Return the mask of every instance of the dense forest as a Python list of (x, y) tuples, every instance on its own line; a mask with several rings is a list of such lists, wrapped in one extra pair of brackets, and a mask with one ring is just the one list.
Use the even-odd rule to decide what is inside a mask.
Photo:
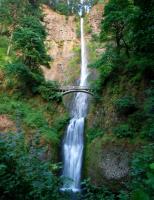
[[(90, 25), (86, 24), (86, 33), (89, 37), (89, 63), (88, 67), (91, 72), (90, 79), (90, 86), (94, 92), (95, 98), (90, 101), (89, 112), (86, 122), (85, 133), (85, 152), (83, 168), (82, 192), (77, 195), (76, 199), (89, 200), (153, 200), (154, 194), (154, 80), (154, 0), (121, 0), (95, 1), (89, 0), (84, 2), (91, 8), (99, 4), (103, 6), (99, 33), (92, 32)], [(52, 68), (53, 57), (49, 55), (46, 43), (47, 34), (42, 8), (44, 4), (60, 15), (65, 15), (66, 19), (75, 15), (75, 23), (79, 20), (78, 11), (82, 5), (79, 1), (53, 0), (0, 0), (0, 200), (62, 200), (73, 199), (73, 193), (59, 191), (64, 180), (60, 175), (62, 170), (61, 145), (64, 132), (70, 118), (61, 94), (56, 92), (60, 85), (58, 81), (45, 79), (42, 66), (47, 69)], [(119, 178), (108, 179), (99, 171), (103, 170), (97, 166), (104, 152), (113, 148), (117, 149), (114, 156), (121, 159), (123, 153), (124, 157), (129, 157), (127, 174)], [(82, 15), (87, 18), (86, 12)], [(97, 53), (98, 48), (102, 50)]]

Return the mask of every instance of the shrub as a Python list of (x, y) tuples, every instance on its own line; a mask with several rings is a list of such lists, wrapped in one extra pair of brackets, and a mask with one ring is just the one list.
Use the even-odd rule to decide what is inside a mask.
[[(11, 116), (14, 120), (15, 121), (17, 121), (17, 114), (15, 113), (20, 113), (19, 119), (20, 117), (20, 122), (21, 126), (27, 129), (32, 133), (36, 132), (37, 130), (42, 135), (44, 139), (53, 144), (57, 144), (61, 135), (59, 133), (60, 128), (59, 130), (54, 124), (51, 128), (51, 126), (46, 117), (46, 111), (44, 106), (39, 105), (39, 107), (35, 105), (35, 102), (26, 102), (23, 100), (18, 100), (18, 99), (14, 97), (14, 98), (9, 96), (3, 95), (4, 96), (0, 96), (0, 114), (6, 114)], [(61, 123), (61, 130), (63, 125), (64, 128), (64, 123)]]
[(41, 127), (40, 127), (39, 131), (42, 136), (43, 139), (47, 142), (53, 145), (51, 146), (54, 148), (56, 148), (60, 141), (60, 137), (59, 137), (60, 135), (57, 131), (57, 130), (52, 127), (49, 127), (47, 124), (45, 127), (45, 125)]
[(67, 16), (71, 14), (72, 14), (71, 10), (67, 3), (61, 2), (54, 2), (50, 1), (51, 3), (52, 8), (62, 14)]
[(154, 118), (153, 118), (146, 120), (146, 121), (143, 126), (141, 130), (141, 133), (143, 137), (146, 137), (150, 139), (154, 140)]
[(94, 33), (92, 35), (92, 41), (95, 42), (99, 42), (100, 38), (98, 34)]
[(134, 97), (132, 96), (127, 96), (129, 95), (125, 96), (124, 96), (116, 100), (114, 103), (116, 110), (119, 114), (127, 115), (132, 114), (135, 110), (136, 112), (137, 106), (137, 104)]
[(5, 64), (9, 62), (11, 62), (11, 61), (13, 57), (14, 56), (12, 51), (9, 53), (12, 55), (8, 56), (7, 55), (7, 51), (9, 42), (9, 38), (8, 40), (7, 36), (0, 36), (0, 69), (3, 68), (4, 68)]
[(154, 181), (153, 182), (154, 178), (154, 146), (153, 144), (149, 144), (140, 148), (137, 152), (134, 153), (133, 158), (131, 162), (131, 176), (132, 180), (131, 182), (132, 198), (130, 199), (145, 199), (150, 200), (153, 195)]
[(113, 130), (113, 134), (117, 135), (116, 136), (116, 137), (121, 138), (130, 137), (131, 139), (134, 135), (134, 130), (129, 126), (131, 125), (125, 124), (121, 124), (119, 125), (115, 128)]
[(67, 124), (70, 118), (69, 118), (68, 114), (61, 116), (55, 119), (55, 120), (53, 124), (54, 129), (58, 130), (56, 131), (58, 132), (62, 130), (63, 128), (64, 130), (64, 128)]
[(61, 100), (61, 96), (60, 92), (59, 94), (57, 90), (59, 86), (57, 82), (51, 81), (45, 81), (39, 85), (37, 89), (37, 90), (45, 100), (49, 101), (52, 100), (50, 101), (54, 100), (58, 102), (62, 101)]
[(154, 122), (153, 124), (154, 120), (154, 90), (152, 88), (148, 88), (150, 89), (146, 90), (146, 97), (145, 101), (143, 105), (143, 110), (144, 120), (143, 125), (141, 130), (142, 136), (146, 137), (150, 139), (154, 139)]
[(25, 17), (21, 19), (20, 24), (21, 27), (24, 28), (30, 28), (33, 32), (37, 33), (41, 38), (42, 36), (42, 39), (45, 39), (46, 35), (46, 32), (44, 27), (40, 21), (39, 20), (39, 19), (33, 16), (25, 16)]
[(46, 54), (46, 50), (44, 44), (44, 40), (40, 37), (40, 33), (34, 32), (33, 28), (22, 27), (18, 27), (14, 32), (13, 37), (14, 45), (15, 49), (21, 52), (21, 55), (22, 59), (26, 65), (33, 69), (38, 67), (39, 63), (40, 64), (48, 65), (49, 60), (50, 62), (50, 57)]
[[(113, 66), (113, 60), (115, 60), (115, 52), (111, 49), (110, 45), (106, 50), (105, 53), (102, 54), (101, 58), (97, 60), (93, 63), (89, 64), (89, 67), (98, 69), (99, 71), (99, 78), (100, 79), (96, 80), (96, 85), (97, 85), (96, 87), (99, 93), (107, 81), (108, 80), (110, 79), (113, 74), (115, 66), (114, 64)], [(95, 88), (95, 84), (94, 82), (94, 86)]]
[(102, 30), (100, 34), (100, 40), (103, 42), (107, 41), (108, 37), (107, 33), (103, 30)]
[(145, 91), (146, 97), (144, 104), (144, 113), (146, 116), (147, 117), (153, 117), (154, 115), (154, 89), (150, 88), (149, 89)]
[(99, 97), (101, 93), (103, 85), (104, 85), (107, 80), (110, 76), (112, 72), (113, 69), (112, 66), (108, 65), (105, 65), (101, 67), (101, 71), (99, 75), (99, 78), (96, 80), (91, 82), (91, 87), (96, 94), (96, 96), (97, 96)]
[(41, 147), (39, 137), (33, 137), (33, 141), (31, 145), (26, 145), (24, 136), (22, 133), (16, 134), (8, 134), (6, 135), (0, 135), (1, 139), (0, 144), (0, 182), (1, 200), (16, 200), (25, 199), (30, 200), (34, 199), (41, 200), (46, 200), (51, 199), (58, 200), (67, 199), (67, 195), (59, 193), (59, 189), (61, 184), (60, 178), (59, 180), (54, 174), (53, 175), (51, 162), (47, 161), (41, 161), (41, 155), (46, 152), (46, 147)]
[(86, 133), (88, 141), (89, 142), (93, 142), (91, 141), (98, 137), (102, 137), (104, 134), (103, 130), (100, 129), (96, 127), (92, 127), (94, 128), (89, 128), (87, 131), (87, 135)]
[[(5, 70), (6, 75), (7, 79), (8, 86), (12, 88), (16, 88), (20, 89), (21, 93), (27, 93), (25, 92), (30, 91), (34, 93), (35, 93), (37, 89), (36, 89), (38, 85), (40, 85), (43, 81), (44, 83), (44, 79), (43, 75), (39, 69), (31, 70), (30, 69), (27, 65), (24, 64), (20, 61), (15, 61), (14, 63), (8, 64), (6, 65)], [(11, 80), (13, 84), (9, 84), (10, 80)]]
[(83, 184), (83, 193), (81, 194), (82, 198), (80, 199), (85, 200), (115, 200), (116, 198), (115, 194), (109, 189), (104, 185), (100, 187), (97, 186), (91, 183), (89, 179), (85, 180), (82, 184)]
[[(5, 69), (5, 71), (7, 79), (7, 86), (13, 88), (15, 87), (16, 88), (20, 89), (21, 93), (25, 94), (27, 92), (31, 91), (33, 94), (38, 93), (42, 96), (42, 98), (48, 101), (53, 100), (59, 102), (61, 101), (61, 95), (56, 91), (58, 88), (59, 87), (57, 82), (51, 81), (45, 81), (45, 80), (42, 73), (39, 69), (31, 70), (30, 70), (28, 66), (27, 66), (21, 62), (18, 61), (11, 64), (8, 64)], [(11, 79), (11, 83), (10, 81)]]

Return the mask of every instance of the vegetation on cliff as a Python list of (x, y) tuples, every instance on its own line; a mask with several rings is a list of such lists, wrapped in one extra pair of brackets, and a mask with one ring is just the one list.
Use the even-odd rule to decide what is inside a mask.
[[(95, 59), (89, 66), (95, 68), (99, 71), (99, 78), (94, 82), (92, 82), (92, 86), (97, 93), (98, 101), (92, 109), (89, 116), (87, 128), (87, 135), (88, 139), (92, 138), (87, 146), (86, 167), (88, 176), (92, 175), (92, 181), (100, 186), (101, 182), (111, 189), (112, 193), (111, 197), (106, 199), (133, 199), (137, 200), (146, 199), (150, 200), (153, 196), (154, 171), (153, 170), (154, 154), (152, 154), (154, 134), (154, 125), (153, 127), (154, 115), (153, 108), (154, 104), (153, 87), (154, 63), (152, 59), (154, 56), (153, 41), (153, 19), (154, 1), (143, 1), (109, 0), (105, 7), (103, 17), (101, 24), (101, 30), (100, 35), (91, 39), (95, 40), (99, 40), (100, 44), (105, 44), (105, 51), (99, 57), (99, 59)], [(127, 154), (130, 156), (128, 164), (129, 170), (126, 175), (121, 175), (121, 178), (118, 178), (118, 170), (123, 167), (122, 159), (126, 161)], [(91, 185), (92, 194), (86, 199), (103, 199), (100, 194), (93, 194), (94, 190), (101, 193), (101, 188), (93, 188)], [(119, 150), (123, 145), (123, 154), (127, 153), (124, 158), (120, 155)], [(110, 173), (106, 174), (108, 171), (101, 162), (108, 163), (108, 168), (110, 168)], [(109, 180), (112, 173), (113, 168), (115, 170), (115, 174), (111, 180)], [(96, 170), (99, 175), (94, 174)], [(110, 163), (106, 160), (110, 158)], [(95, 131), (92, 129), (95, 125)], [(119, 189), (117, 184), (120, 184)], [(95, 144), (95, 151), (93, 150)], [(90, 135), (92, 131), (93, 135)], [(103, 186), (102, 193), (103, 195)]]
[(67, 16), (69, 15), (78, 14), (79, 11), (81, 7), (85, 7), (83, 5), (89, 5), (87, 6), (91, 7), (99, 1), (97, 0), (85, 0), (82, 5), (81, 2), (80, 0), (51, 0), (53, 1), (48, 0), (44, 0), (44, 2), (48, 4), (50, 6), (55, 10), (58, 12)]
[(42, 24), (42, 16), (41, 5), (39, 1), (27, 1), (1, 0), (0, 3), (0, 86), (0, 118), (2, 125), (5, 121), (11, 121), (11, 127), (0, 127), (1, 136), (0, 145), (0, 199), (6, 199), (10, 200), (17, 199), (63, 199), (63, 195), (59, 193), (60, 181), (55, 175), (60, 167), (59, 163), (58, 152), (60, 142), (64, 129), (69, 118), (61, 101), (61, 97), (52, 91), (58, 88), (58, 83), (51, 81), (46, 81), (42, 72), (41, 65), (49, 67), (48, 63), (52, 61), (47, 52), (45, 44), (46, 34), (45, 28)]

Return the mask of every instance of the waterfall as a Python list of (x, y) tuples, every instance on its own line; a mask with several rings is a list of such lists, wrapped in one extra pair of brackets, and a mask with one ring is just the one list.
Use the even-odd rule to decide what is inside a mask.
[[(83, 138), (84, 130), (84, 123), (87, 112), (88, 102), (88, 95), (84, 93), (77, 93), (74, 100), (73, 104), (72, 113), (72, 118), (69, 123), (65, 137), (63, 143), (63, 150), (64, 162), (63, 171), (64, 183), (62, 189), (63, 191), (68, 190), (70, 190), (74, 192), (80, 191), (80, 185), (81, 173), (82, 165), (83, 153), (84, 141), (83, 143), (84, 136)], [(81, 47), (81, 69), (80, 82), (80, 86), (87, 86), (88, 69), (87, 68), (87, 55), (85, 42), (84, 33), (84, 20), (81, 16)]]

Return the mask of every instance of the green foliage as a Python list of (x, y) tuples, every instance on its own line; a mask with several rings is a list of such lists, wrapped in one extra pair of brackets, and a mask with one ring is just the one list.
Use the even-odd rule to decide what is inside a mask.
[(5, 71), (7, 79), (8, 80), (7, 83), (8, 88), (13, 89), (13, 88), (17, 88), (20, 89), (21, 93), (26, 94), (29, 90), (35, 93), (37, 92), (37, 88), (41, 83), (45, 81), (43, 76), (42, 75), (41, 71), (37, 70), (39, 69), (30, 70), (30, 68), (26, 65), (21, 62), (22, 61), (18, 61), (11, 64), (9, 64), (5, 67)]
[(138, 74), (140, 75), (140, 79), (139, 80), (143, 77), (144, 77), (148, 80), (152, 80), (153, 78), (153, 61), (152, 56), (148, 56), (147, 54), (147, 57), (143, 56), (141, 58), (141, 55), (136, 55), (132, 56), (129, 60), (128, 65), (127, 63), (126, 67), (128, 70), (129, 71), (133, 74)]
[[(40, 1), (23, 0), (22, 2), (11, 0), (4, 1), (2, 0), (0, 8), (2, 7), (6, 7), (7, 14), (10, 16), (11, 21), (9, 21), (9, 25), (13, 25), (13, 39), (11, 36), (9, 42), (5, 45), (4, 49), (5, 53), (1, 54), (2, 58), (0, 58), (0, 64), (5, 65), (7, 66), (3, 66), (7, 81), (7, 89), (11, 89), (20, 90), (21, 94), (26, 94), (30, 92), (37, 94), (40, 93), (44, 99), (49, 100), (49, 99), (45, 93), (48, 89), (49, 84), (45, 82), (44, 76), (40, 67), (42, 65), (49, 67), (49, 62), (51, 59), (47, 53), (44, 43), (46, 35), (45, 28), (40, 21)], [(6, 56), (8, 46), (13, 47), (16, 52), (17, 57), (14, 61), (10, 62), (11, 60), (9, 56)], [(59, 98), (54, 91), (50, 92), (51, 99), (58, 100)], [(7, 18), (6, 13), (2, 13), (2, 18)], [(9, 64), (5, 64), (9, 61)]]
[(19, 22), (18, 21), (22, 15), (25, 10), (26, 1), (24, 0), (23, 1), (17, 0), (1, 0), (0, 5), (0, 21), (1, 21), (0, 23), (8, 25), (12, 24), (15, 25)]
[(90, 64), (89, 67), (98, 69), (99, 71), (99, 76), (98, 81), (97, 79), (94, 83), (93, 81), (91, 86), (98, 96), (101, 92), (102, 87), (104, 86), (108, 79), (109, 80), (111, 78), (114, 71), (114, 67), (115, 67), (113, 64), (113, 60), (114, 60), (116, 55), (115, 54), (109, 46), (107, 49), (102, 55), (100, 59), (95, 61), (95, 62)]
[[(85, 13), (85, 11), (84, 6), (83, 8), (80, 0), (69, 0), (69, 4), (67, 0), (51, 0), (53, 1), (47, 0), (42, 1), (52, 7), (52, 9), (53, 9), (61, 14), (68, 16), (68, 15), (72, 15), (74, 14), (79, 15), (79, 12), (82, 6), (83, 9), (83, 13)], [(83, 2), (83, 6), (84, 5), (91, 7), (98, 2), (96, 1), (98, 0), (87, 0)]]
[[(14, 31), (13, 36), (13, 44), (14, 48), (18, 51), (18, 58), (13, 62), (5, 67), (5, 71), (8, 82), (7, 86), (11, 89), (17, 88), (21, 90), (21, 93), (25, 94), (30, 91), (33, 93), (40, 93), (45, 100), (51, 100), (55, 100), (59, 101), (60, 97), (53, 89), (53, 87), (56, 87), (55, 83), (50, 82), (50, 83), (46, 82), (43, 76), (42, 71), (40, 68), (40, 64), (49, 67), (48, 63), (51, 59), (47, 54), (45, 49), (44, 42), (46, 35), (45, 29), (39, 19), (37, 15), (35, 17), (31, 15), (29, 16), (25, 15), (21, 20), (20, 18), (19, 24)], [(36, 5), (35, 9), (39, 9)], [(31, 4), (34, 2), (28, 2)], [(27, 4), (24, 6), (28, 6)], [(48, 88), (51, 87), (51, 91), (50, 88)]]
[(67, 1), (63, 1), (59, 0), (59, 1), (54, 0), (52, 1), (46, 0), (45, 3), (49, 4), (52, 8), (53, 9), (61, 14), (66, 15), (67, 16), (72, 14), (72, 9), (71, 8), (67, 3)]
[(89, 179), (85, 180), (82, 184), (83, 184), (83, 187), (82, 200), (114, 200), (116, 199), (114, 194), (106, 187), (105, 186), (99, 187), (98, 187), (91, 183)]
[(99, 42), (100, 38), (100, 36), (98, 34), (92, 33), (92, 41), (95, 42)]
[(130, 125), (125, 123), (126, 124), (121, 124), (117, 126), (117, 127), (113, 129), (113, 133), (114, 135), (115, 133), (116, 137), (121, 138), (132, 138), (134, 135), (134, 131)]
[(76, 34), (77, 38), (80, 38), (81, 36), (80, 23), (80, 19), (79, 18), (75, 18), (77, 19), (76, 26)]
[(38, 69), (32, 69), (32, 70), (26, 65), (21, 62), (17, 61), (17, 62), (10, 64), (8, 64), (5, 68), (5, 72), (7, 79), (7, 88), (10, 89), (16, 89), (20, 90), (22, 95), (27, 96), (25, 95), (29, 93), (29, 91), (33, 93), (34, 94), (40, 94), (42, 98), (46, 100), (47, 101), (55, 101), (60, 102), (61, 100), (61, 96), (57, 91), (58, 87), (59, 87), (57, 82), (51, 81), (45, 81), (45, 80), (42, 74), (42, 71)]
[(53, 124), (53, 126), (57, 131), (58, 132), (64, 129), (65, 126), (66, 128), (66, 124), (67, 125), (70, 118), (69, 118), (68, 114), (61, 116), (57, 118), (56, 119)]
[(85, 34), (89, 34), (92, 33), (92, 28), (87, 17), (85, 17), (84, 20), (84, 25), (85, 23), (84, 28)]
[(45, 82), (45, 81), (39, 86), (38, 86), (37, 90), (45, 100), (50, 101), (51, 99), (51, 101), (53, 100), (59, 102), (63, 99), (61, 99), (61, 94), (58, 93), (57, 90), (59, 86), (57, 83), (58, 82), (50, 81)]
[(142, 190), (140, 189), (135, 190), (132, 194), (132, 198), (130, 199), (135, 200), (150, 200), (149, 196)]
[(152, 119), (148, 119), (145, 124), (144, 124), (142, 128), (141, 133), (143, 137), (146, 137), (150, 139), (154, 139), (154, 123), (153, 125), (154, 118), (150, 118)]
[[(150, 88), (145, 91), (146, 97), (144, 104), (144, 107), (143, 107), (145, 115), (147, 116), (145, 117), (153, 117), (154, 113), (153, 114), (154, 104), (154, 91), (153, 87), (150, 87)], [(153, 86), (153, 82), (152, 85)]]
[(150, 139), (154, 139), (154, 122), (153, 124), (154, 118), (154, 111), (153, 113), (154, 107), (154, 90), (152, 88), (148, 88), (150, 89), (146, 90), (146, 98), (143, 106), (144, 112), (143, 110), (144, 118), (144, 122), (141, 130), (142, 136), (146, 137)]
[(20, 20), (20, 26), (23, 28), (29, 28), (34, 32), (38, 34), (41, 38), (45, 39), (46, 35), (45, 27), (43, 26), (39, 19), (33, 16), (26, 16)]
[(127, 96), (129, 95), (125, 96), (124, 96), (116, 100), (115, 100), (114, 104), (117, 112), (120, 114), (126, 115), (131, 114), (135, 111), (136, 111), (137, 107), (137, 104), (135, 98), (132, 96)]
[(61, 182), (53, 173), (51, 170), (52, 166), (50, 162), (41, 160), (41, 156), (46, 152), (46, 147), (41, 147), (40, 142), (38, 136), (33, 137), (33, 141), (31, 145), (26, 145), (24, 136), (22, 133), (10, 134), (9, 133), (6, 135), (0, 135), (1, 139), (0, 146), (0, 163), (1, 161), (0, 170), (0, 182), (1, 200), (16, 200), (25, 199), (30, 200), (34, 199), (43, 200), (53, 199), (62, 200), (67, 199), (67, 194), (65, 197), (65, 194), (61, 195), (59, 191), (59, 186), (60, 188)]
[(119, 200), (129, 200), (130, 198), (129, 193), (126, 191), (122, 190), (120, 191), (118, 196)]
[(138, 152), (134, 153), (134, 156), (132, 160), (132, 173), (131, 171), (132, 177), (132, 183), (131, 187), (133, 192), (132, 193), (132, 198), (130, 198), (134, 200), (143, 199), (148, 199), (150, 200), (153, 195), (154, 183), (154, 172), (153, 167), (151, 169), (151, 165), (152, 167), (154, 162), (154, 146), (153, 144), (149, 144), (149, 145), (142, 147)]
[(67, 16), (71, 14), (71, 11), (69, 7), (66, 3), (61, 3), (63, 2), (59, 3), (58, 3), (55, 8), (55, 10), (56, 10), (62, 14), (66, 15)]
[(4, 65), (9, 62), (11, 62), (11, 61), (13, 57), (13, 53), (11, 52), (10, 51), (11, 55), (9, 56), (7, 56), (7, 50), (8, 44), (9, 42), (7, 37), (5, 36), (0, 36), (0, 68), (4, 68)]
[(15, 49), (20, 51), (22, 59), (23, 59), (24, 63), (32, 68), (37, 68), (38, 64), (47, 64), (49, 60), (50, 62), (49, 56), (46, 55), (46, 52), (43, 41), (38, 33), (33, 31), (31, 28), (24, 28), (20, 27), (15, 30), (13, 38)]
[(96, 127), (92, 127), (94, 128), (89, 128), (87, 131), (87, 138), (89, 143), (91, 143), (94, 139), (98, 137), (102, 137), (104, 135), (104, 131)]
[[(1, 0), (0, 9), (0, 24), (2, 24), (2, 32), (0, 33), (3, 33), (3, 29), (6, 24), (6, 26), (8, 30), (8, 25), (12, 25), (14, 30), (15, 26), (16, 27), (22, 17), (25, 17), (25, 15), (33, 15), (39, 17), (40, 17), (40, 10), (39, 5), (40, 7), (40, 1), (26, 0), (21, 0), (23, 1), (17, 0)], [(34, 5), (35, 3), (35, 7)]]
[[(42, 136), (53, 144), (57, 144), (57, 142), (61, 136), (59, 133), (60, 129), (61, 127), (61, 129), (65, 127), (65, 123), (60, 123), (60, 128), (54, 125), (53, 124), (52, 128), (46, 117), (46, 113), (48, 108), (44, 108), (43, 106), (36, 107), (34, 104), (34, 102), (26, 102), (26, 100), (18, 100), (18, 98), (16, 97), (11, 97), (5, 94), (0, 96), (0, 114), (6, 114), (12, 116), (13, 119), (16, 120), (16, 113), (18, 113), (20, 114), (20, 118), (21, 124), (22, 124), (30, 130), (30, 132), (34, 132), (39, 131)], [(49, 137), (50, 135), (50, 139), (49, 141)], [(56, 117), (55, 120), (56, 122)]]
[(69, 116), (67, 114), (63, 114), (63, 116), (59, 116), (55, 118), (51, 128), (49, 127), (45, 127), (41, 129), (41, 130), (46, 141), (53, 144), (57, 144), (57, 146), (60, 142), (60, 139), (62, 136), (64, 132), (69, 120)]
[(135, 19), (133, 26), (133, 42), (136, 49), (139, 53), (140, 54), (141, 52), (141, 55), (147, 57), (147, 55), (152, 56), (154, 52), (153, 42), (153, 28), (154, 20), (152, 16), (153, 16), (154, 3), (153, 0), (146, 1), (144, 0), (142, 2), (137, 0), (135, 0), (135, 5), (138, 6), (139, 10), (139, 12)]
[(149, 144), (145, 146), (138, 146), (138, 148), (133, 154), (133, 156), (130, 163), (130, 179), (125, 182), (124, 180), (122, 187), (121, 185), (121, 190), (117, 191), (114, 184), (114, 190), (110, 188), (110, 184), (107, 185), (109, 186), (103, 185), (99, 187), (94, 184), (91, 183), (89, 179), (85, 180), (82, 184), (83, 191), (81, 199), (86, 200), (117, 200), (115, 199), (124, 200), (150, 200), (152, 199), (150, 198), (154, 196), (153, 188), (154, 190), (154, 146), (153, 144)]
[[(99, 69), (100, 75), (99, 82), (103, 81), (105, 74), (102, 69), (107, 66), (111, 66), (115, 73), (111, 73), (113, 79), (117, 79), (126, 72), (134, 83), (141, 81), (143, 77), (149, 80), (153, 79), (153, 65), (154, 67), (153, 58), (153, 47), (151, 42), (153, 35), (152, 30), (153, 24), (153, 20), (152, 18), (154, 5), (153, 1), (138, 1), (114, 0), (110, 0), (105, 6), (105, 10), (102, 21), (101, 25), (100, 42), (106, 42), (106, 50), (103, 54), (101, 58), (92, 65)], [(105, 59), (104, 56), (108, 56), (110, 53), (109, 60)], [(100, 89), (105, 85), (99, 84), (101, 88)], [(107, 82), (111, 79), (106, 79)], [(110, 48), (107, 47), (110, 45)], [(110, 72), (109, 75), (110, 78)]]
[[(90, 63), (93, 62), (97, 61), (98, 57), (99, 59), (98, 53), (94, 51), (94, 49), (101, 48), (103, 47), (101, 46), (100, 45), (100, 44), (98, 40), (98, 38), (95, 40), (93, 37), (92, 40), (88, 42), (87, 46), (88, 50), (88, 60)], [(95, 36), (97, 37), (97, 35)]]
[(80, 65), (81, 60), (80, 56), (81, 54), (81, 50), (80, 46), (77, 46), (73, 48), (73, 51), (74, 55), (70, 61), (69, 64), (70, 67), (75, 68), (76, 68), (79, 63)]
[[(127, 39), (127, 35), (129, 20), (134, 17), (133, 16), (135, 12), (135, 5), (133, 8), (133, 5), (131, 1), (127, 0), (110, 0), (106, 6), (105, 5), (105, 10), (104, 15), (105, 19), (102, 22), (102, 30), (108, 33), (113, 37), (116, 44), (117, 52), (120, 53), (120, 50), (123, 46), (126, 50), (127, 54), (129, 54), (129, 49)], [(104, 35), (103, 33), (102, 35)]]
[(112, 39), (112, 38), (108, 36), (108, 34), (104, 31), (103, 26), (100, 33), (100, 41), (103, 42), (108, 41), (106, 40)]

